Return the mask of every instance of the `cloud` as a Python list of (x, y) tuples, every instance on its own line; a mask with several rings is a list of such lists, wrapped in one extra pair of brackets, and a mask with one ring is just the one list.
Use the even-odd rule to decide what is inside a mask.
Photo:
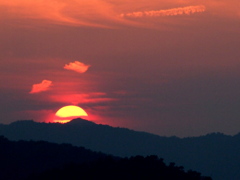
[(85, 73), (88, 69), (90, 66), (91, 65), (87, 65), (78, 61), (74, 61), (76, 62), (72, 62), (70, 63), (65, 65), (64, 68), (65, 69), (75, 71), (79, 73)]
[(17, 19), (22, 19), (21, 23), (25, 20), (42, 20), (40, 21), (35, 21), (35, 23), (39, 23), (46, 22), (53, 24), (57, 24), (73, 26), (84, 26), (105, 28), (109, 28), (108, 25), (103, 22), (103, 20), (107, 19), (111, 21), (118, 18), (113, 17), (114, 12), (111, 7), (111, 3), (108, 3), (104, 1), (94, 0), (88, 1), (90, 0), (57, 0), (53, 1), (45, 0), (14, 0), (6, 1), (0, 0), (0, 8), (3, 12), (4, 16), (1, 16), (0, 19), (3, 18)]
[(106, 93), (98, 92), (91, 92), (93, 93), (81, 94), (55, 94), (50, 96), (50, 99), (54, 102), (68, 103), (75, 104), (90, 104), (105, 103), (115, 101), (117, 101), (117, 99), (115, 98), (106, 97), (107, 94)]
[[(199, 13), (205, 11), (207, 6), (209, 14), (216, 16), (235, 16), (239, 17), (239, 0), (213, 0), (209, 1), (195, 0), (194, 2), (191, 0), (186, 0), (182, 1), (176, 0), (169, 1), (163, 0), (140, 0), (142, 1), (126, 0), (117, 1), (109, 0), (56, 0), (52, 1), (46, 0), (0, 0), (0, 5), (1, 13), (0, 20), (8, 24), (14, 24), (14, 26), (21, 26), (27, 27), (52, 24), (59, 24), (67, 26), (82, 26), (102, 28), (118, 28), (122, 26), (139, 26), (139, 22), (134, 21), (130, 18), (143, 17), (174, 16), (178, 15)], [(179, 8), (163, 9), (167, 7), (177, 7)]]
[(183, 14), (188, 15), (196, 13), (198, 13), (206, 11), (206, 7), (202, 5), (198, 5), (200, 6), (190, 6), (175, 8), (165, 10), (151, 11), (140, 11), (131, 13), (121, 14), (121, 17), (132, 17), (136, 18), (143, 17), (151, 17), (166, 16), (170, 16), (185, 15)]
[(52, 81), (47, 80), (43, 80), (42, 82), (38, 84), (34, 84), (32, 87), (32, 89), (29, 93), (31, 94), (38, 93), (49, 90), (50, 86), (52, 86)]

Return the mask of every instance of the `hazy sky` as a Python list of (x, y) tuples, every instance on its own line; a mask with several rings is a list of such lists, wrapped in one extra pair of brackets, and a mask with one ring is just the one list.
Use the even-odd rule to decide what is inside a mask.
[(181, 137), (202, 135), (212, 132), (222, 132), (228, 134), (237, 134), (240, 130), (240, 0), (237, 0), (94, 0), (0, 0), (0, 90), (1, 94), (0, 109), (0, 123), (9, 123), (17, 120), (30, 119), (41, 122), (49, 122), (57, 110), (63, 106), (73, 104), (82, 107), (89, 115), (90, 120), (99, 123), (123, 127), (169, 136), (175, 135)]

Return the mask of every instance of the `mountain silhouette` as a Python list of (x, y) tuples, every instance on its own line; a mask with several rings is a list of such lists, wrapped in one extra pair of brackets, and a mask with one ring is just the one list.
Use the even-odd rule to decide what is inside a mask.
[(161, 158), (160, 160), (157, 156), (146, 156), (148, 157), (139, 156), (128, 158), (122, 158), (106, 155), (102, 153), (97, 153), (86, 149), (82, 147), (75, 147), (69, 144), (59, 144), (42, 141), (11, 141), (0, 135), (0, 179), (3, 180), (50, 180), (55, 179), (62, 180), (69, 179), (67, 180), (86, 179), (120, 179), (167, 179), (190, 180), (211, 180), (211, 177), (204, 177), (198, 172), (190, 170), (185, 172), (183, 166), (177, 166), (173, 163), (166, 165)]
[[(99, 159), (103, 159), (107, 157), (106, 154), (94, 152), (86, 149), (82, 147), (75, 147), (69, 144), (61, 144), (52, 143), (41, 141), (36, 142), (32, 141), (20, 141), (16, 142), (14, 141), (10, 141), (1, 135), (0, 140), (0, 180), (18, 180), (27, 178), (29, 175), (41, 173), (47, 170), (55, 168), (61, 168), (70, 163), (90, 163), (95, 161)], [(115, 156), (111, 158), (116, 158)]]
[(77, 164), (72, 164), (60, 169), (51, 169), (43, 173), (34, 176), (34, 175), (25, 180), (50, 180), (54, 179), (63, 180), (91, 179), (118, 180), (131, 180), (135, 179), (148, 180), (160, 180), (158, 179), (167, 180), (212, 180), (212, 177), (207, 177), (201, 176), (201, 174), (195, 171), (190, 170), (185, 173), (182, 166), (179, 167), (172, 163), (167, 166), (163, 161), (163, 159), (160, 159), (156, 156), (149, 156), (145, 157), (141, 156), (135, 156), (137, 157), (126, 158), (117, 160), (110, 157), (105, 158), (92, 163), (76, 165)]
[(209, 134), (205, 136), (186, 138), (168, 137), (164, 137), (144, 132), (135, 131), (124, 128), (113, 127), (106, 125), (101, 125), (82, 119), (75, 119), (70, 122), (65, 124), (51, 123), (39, 123), (32, 121), (18, 121), (8, 125), (0, 124), (0, 134), (12, 140), (32, 140), (37, 141), (42, 140), (57, 143), (69, 143), (76, 146), (82, 146), (88, 149), (113, 155), (123, 157), (127, 157), (139, 155), (145, 156), (154, 155), (164, 158), (167, 163), (174, 162), (183, 166), (187, 169), (193, 169), (203, 173), (203, 175), (210, 176), (214, 179), (221, 180), (229, 179), (234, 180), (240, 179), (240, 168), (239, 164), (240, 160), (240, 135), (230, 136), (218, 133)]

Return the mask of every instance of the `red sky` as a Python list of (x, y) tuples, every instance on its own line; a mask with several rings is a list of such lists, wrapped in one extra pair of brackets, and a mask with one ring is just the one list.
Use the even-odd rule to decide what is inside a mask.
[(33, 119), (37, 121), (48, 121), (59, 108), (66, 105), (73, 104), (82, 107), (89, 115), (94, 122), (129, 128), (169, 136), (195, 136), (217, 131), (229, 134), (237, 134), (240, 130), (240, 100), (240, 11), (240, 2), (236, 0), (184, 0), (174, 0), (170, 1), (156, 0), (143, 0), (139, 1), (127, 0), (57, 0), (53, 1), (45, 0), (0, 0), (0, 90), (1, 94), (0, 109), (0, 123), (8, 123), (23, 119)]

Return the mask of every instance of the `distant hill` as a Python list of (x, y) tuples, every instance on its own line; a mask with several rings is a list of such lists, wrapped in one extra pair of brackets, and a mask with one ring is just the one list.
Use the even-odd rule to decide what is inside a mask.
[(78, 146), (82, 146), (89, 149), (117, 156), (126, 157), (138, 155), (146, 156), (149, 155), (156, 155), (165, 159), (167, 163), (174, 162), (177, 164), (182, 165), (187, 169), (193, 169), (203, 173), (203, 175), (210, 176), (214, 179), (219, 180), (224, 180), (228, 179), (235, 180), (240, 180), (240, 154), (240, 135), (232, 136), (227, 136), (223, 134), (217, 133), (210, 134), (205, 136), (188, 138), (167, 137), (163, 137), (148, 133), (135, 131), (124, 128), (116, 128), (105, 125), (98, 125), (92, 122), (80, 119), (76, 119), (66, 124), (40, 123), (32, 121), (21, 121), (15, 122), (9, 125), (0, 125), (0, 135), (3, 135), (11, 140), (41, 140), (58, 143), (69, 143)]
[(146, 157), (138, 156), (124, 159), (90, 151), (81, 147), (77, 147), (67, 144), (59, 144), (42, 141), (35, 142), (33, 141), (11, 141), (0, 135), (0, 180), (55, 180), (53, 179), (61, 180), (94, 179), (106, 179), (104, 180), (121, 179), (131, 180), (134, 179), (164, 179), (193, 180), (211, 180), (211, 177), (204, 177), (198, 172), (190, 170), (187, 173), (182, 166), (177, 166), (173, 163), (166, 165), (161, 158), (160, 160), (157, 156), (150, 156)]

